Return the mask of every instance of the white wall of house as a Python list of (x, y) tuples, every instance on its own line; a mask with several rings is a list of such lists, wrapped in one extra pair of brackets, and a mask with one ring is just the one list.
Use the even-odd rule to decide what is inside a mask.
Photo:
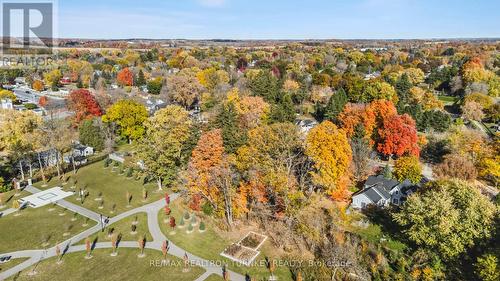
[(361, 193), (362, 194), (358, 194), (352, 197), (352, 202), (351, 206), (354, 208), (360, 209), (364, 208), (368, 205), (373, 203), (365, 194)]

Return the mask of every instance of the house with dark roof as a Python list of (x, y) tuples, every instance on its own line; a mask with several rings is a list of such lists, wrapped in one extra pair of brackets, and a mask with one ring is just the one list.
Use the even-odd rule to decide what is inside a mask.
[(369, 205), (376, 205), (382, 207), (388, 206), (389, 204), (400, 205), (405, 200), (407, 196), (413, 192), (413, 184), (408, 180), (401, 182), (383, 177), (381, 174), (377, 176), (370, 176), (364, 184), (363, 189), (353, 194), (351, 206), (357, 209), (361, 209), (366, 207)]

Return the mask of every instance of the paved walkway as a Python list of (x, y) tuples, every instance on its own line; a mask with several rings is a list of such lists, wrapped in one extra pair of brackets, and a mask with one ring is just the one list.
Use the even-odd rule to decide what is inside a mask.
[[(133, 209), (129, 210), (110, 219), (108, 225), (110, 225), (130, 216), (143, 212), (147, 214), (149, 230), (154, 240), (145, 244), (146, 248), (156, 250), (161, 250), (162, 243), (167, 239), (160, 229), (158, 218), (158, 213), (165, 205), (165, 200), (162, 199), (155, 202)], [(56, 256), (55, 247), (44, 250), (27, 250), (1, 254), (3, 256), (12, 256), (12, 258), (29, 258), (26, 261), (0, 273), (0, 280), (3, 280), (43, 260)], [(182, 259), (186, 253), (191, 264), (204, 268), (206, 272), (194, 281), (202, 281), (214, 274), (222, 276), (222, 267), (188, 252), (170, 242), (169, 245), (169, 254)], [(59, 244), (62, 251), (66, 253), (85, 251), (85, 245), (73, 245), (78, 242), (93, 234), (101, 231), (101, 226), (98, 224), (82, 232)], [(68, 202), (64, 200), (59, 200), (56, 204), (63, 206), (84, 216), (91, 218), (98, 214), (80, 206)], [(135, 241), (123, 241), (119, 243), (118, 248), (138, 248), (138, 243)], [(245, 276), (231, 271), (228, 271), (232, 281), (245, 281)], [(96, 244), (96, 248), (100, 249), (107, 248), (111, 248), (111, 242), (102, 242)], [(31, 186), (26, 188), (27, 191), (35, 193), (41, 191)], [(178, 198), (179, 194), (170, 194), (171, 201)]]
[[(98, 222), (100, 221), (100, 214), (94, 212), (76, 204), (71, 203), (63, 199), (61, 200), (56, 201), (56, 204), (73, 212), (79, 213), (79, 214), (95, 221)], [(29, 192), (33, 194), (40, 192), (41, 190), (35, 187), (31, 186), (27, 186), (24, 190)]]

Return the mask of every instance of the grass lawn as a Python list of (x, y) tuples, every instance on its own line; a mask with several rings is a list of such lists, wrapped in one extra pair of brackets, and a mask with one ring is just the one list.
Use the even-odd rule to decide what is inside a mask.
[[(161, 228), (166, 237), (178, 246), (190, 252), (208, 260), (215, 261), (222, 261), (227, 263), (230, 269), (241, 274), (248, 274), (252, 277), (256, 277), (256, 280), (267, 279), (270, 275), (265, 262), (265, 258), (275, 251), (271, 245), (269, 238), (259, 250), (261, 253), (254, 261), (254, 265), (251, 266), (239, 265), (219, 255), (224, 249), (235, 241), (229, 241), (222, 238), (214, 229), (209, 221), (205, 221), (206, 231), (201, 234), (198, 230), (198, 226), (194, 227), (194, 231), (190, 234), (186, 233), (188, 222), (183, 229), (176, 227), (175, 234), (171, 234), (171, 229), (168, 223), (164, 223), (165, 214), (162, 209), (159, 214), (159, 220)], [(181, 206), (181, 202), (178, 200), (171, 203), (172, 215), (175, 217), (177, 225), (179, 225), (180, 219), (186, 210)], [(279, 277), (279, 280), (292, 280), (291, 274), (287, 267), (277, 267), (274, 274)]]
[[(20, 215), (16, 216), (13, 214), (0, 218), (0, 253), (10, 252), (19, 250), (40, 249), (51, 247), (57, 243), (63, 241), (93, 225), (95, 222), (89, 221), (87, 226), (81, 226), (86, 222), (85, 218), (78, 216), (75, 218), (72, 212), (68, 210), (64, 211), (62, 208), (49, 205), (37, 209), (29, 208), (20, 211)], [(44, 240), (48, 238), (48, 245), (42, 245)], [(60, 216), (63, 212), (64, 216)], [(66, 237), (62, 235), (66, 233)], [(53, 208), (53, 211), (48, 211)]]
[[(152, 237), (149, 232), (147, 222), (147, 217), (146, 213), (139, 213), (137, 215), (136, 233), (133, 233), (131, 228), (133, 222), (135, 222), (135, 215), (128, 217), (113, 224), (107, 226), (104, 232), (99, 231), (99, 232), (89, 237), (92, 242), (97, 238), (97, 242), (111, 242), (111, 238), (108, 234), (108, 230), (113, 229), (113, 233), (122, 235), (121, 241), (137, 241), (142, 235), (146, 235), (146, 241), (152, 241)], [(85, 239), (84, 239), (76, 244), (85, 244)]]
[(81, 252), (68, 254), (63, 257), (63, 263), (57, 264), (57, 258), (52, 258), (41, 262), (36, 268), (36, 276), (30, 276), (28, 275), (34, 268), (29, 268), (20, 273), (16, 280), (47, 280), (56, 281), (79, 280), (108, 281), (121, 280), (165, 280), (192, 281), (204, 273), (204, 269), (199, 267), (191, 267), (189, 272), (183, 273), (183, 262), (179, 259), (169, 255), (170, 264), (155, 266), (155, 260), (159, 263), (162, 261), (162, 256), (161, 251), (145, 250), (146, 257), (142, 258), (137, 257), (139, 249), (119, 249), (116, 257), (110, 257), (111, 249), (100, 249), (93, 252), (91, 259), (84, 259), (85, 253)]
[(2, 202), (0, 205), (4, 204), (3, 205), (3, 207), (0, 207), (0, 212), (7, 209), (11, 208), (14, 199), (20, 199), (29, 195), (31, 194), (25, 191), (21, 191), (16, 197), (16, 191), (14, 190), (10, 190), (10, 191), (2, 193), (1, 192)]
[[(71, 190), (70, 183), (62, 186), (57, 178), (53, 178), (44, 189), (57, 186), (61, 186), (66, 190), (76, 191), (75, 195), (65, 199), (68, 201), (77, 204), (81, 204), (77, 195), (80, 188), (86, 188), (89, 194), (83, 203), (83, 207), (111, 217), (130, 209), (144, 205), (164, 197), (164, 192), (158, 193), (156, 183), (142, 184), (142, 178), (139, 182), (132, 178), (127, 178), (125, 174), (120, 175), (119, 168), (114, 168), (111, 166), (104, 168), (104, 160), (96, 163), (80, 168), (76, 175), (69, 173), (70, 176), (76, 178), (76, 187)], [(126, 198), (127, 191), (131, 194), (132, 198), (129, 207)], [(143, 187), (147, 190), (148, 195), (146, 200), (143, 200)], [(40, 182), (35, 184), (36, 187), (42, 188), (42, 183)], [(101, 200), (95, 200), (99, 198), (99, 193), (102, 193)], [(101, 203), (104, 204), (100, 210)]]
[(8, 262), (6, 263), (0, 264), (0, 272), (2, 272), (14, 267), (23, 262), (27, 260), (29, 258), (18, 258), (16, 259), (12, 259)]

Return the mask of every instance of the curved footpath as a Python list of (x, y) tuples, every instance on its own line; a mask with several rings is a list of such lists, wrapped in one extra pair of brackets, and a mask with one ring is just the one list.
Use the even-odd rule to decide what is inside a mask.
[[(127, 211), (109, 219), (108, 225), (110, 225), (135, 214), (143, 212), (147, 214), (148, 223), (148, 227), (153, 239), (151, 242), (146, 242), (146, 248), (160, 251), (163, 243), (167, 239), (160, 229), (158, 218), (158, 213), (166, 204), (164, 198), (155, 202), (133, 209)], [(12, 259), (19, 258), (28, 258), (28, 260), (0, 273), (0, 280), (4, 280), (29, 267), (43, 260), (56, 256), (56, 246), (43, 250), (26, 250), (0, 254), (2, 256), (12, 256)], [(188, 252), (177, 246), (169, 241), (169, 254), (183, 259), (186, 253), (191, 264), (204, 268), (207, 271), (194, 281), (200, 281), (204, 280), (213, 274), (221, 276), (223, 271), (222, 267)], [(85, 245), (73, 245), (76, 243), (100, 231), (101, 231), (100, 223), (82, 232), (59, 244), (64, 254), (76, 252), (85, 251)], [(65, 207), (79, 207), (77, 208), (67, 208), (79, 213), (79, 214), (96, 220), (96, 213), (82, 207), (75, 205), (64, 200), (61, 200), (56, 203)], [(135, 241), (121, 241), (117, 248), (138, 248), (138, 243)], [(231, 281), (246, 281), (245, 276), (234, 272), (228, 271)], [(95, 245), (96, 249), (111, 248), (111, 242), (100, 242)], [(39, 190), (29, 185), (26, 190), (33, 193), (39, 192)], [(172, 201), (179, 197), (178, 193), (169, 195)]]

